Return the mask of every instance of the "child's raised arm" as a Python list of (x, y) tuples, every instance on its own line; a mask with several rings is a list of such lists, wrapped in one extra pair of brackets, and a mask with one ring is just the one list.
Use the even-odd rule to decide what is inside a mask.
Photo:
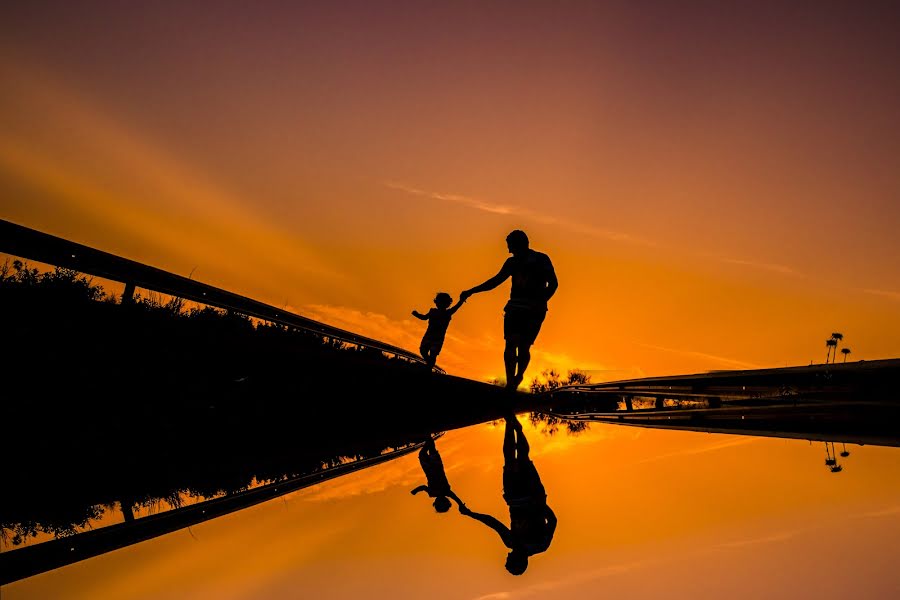
[(427, 314), (424, 314), (420, 313), (416, 310), (412, 310), (411, 314), (415, 317), (422, 320), (427, 320), (428, 318)]
[(465, 302), (465, 300), (461, 298), (457, 303), (448, 309), (448, 314), (453, 315)]

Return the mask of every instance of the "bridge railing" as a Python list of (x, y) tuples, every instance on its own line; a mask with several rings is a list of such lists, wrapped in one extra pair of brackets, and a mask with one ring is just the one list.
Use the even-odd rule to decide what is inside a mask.
[(425, 364), (421, 356), (405, 349), (329, 325), (223, 289), (87, 246), (0, 219), (0, 252), (14, 256), (72, 270), (124, 284), (123, 302), (131, 301), (136, 288), (145, 289), (245, 315), (284, 326), (310, 332), (332, 340), (336, 340), (362, 348), (375, 349), (387, 355), (411, 362)]

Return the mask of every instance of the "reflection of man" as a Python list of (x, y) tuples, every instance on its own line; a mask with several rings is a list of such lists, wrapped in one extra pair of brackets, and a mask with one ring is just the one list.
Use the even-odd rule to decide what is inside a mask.
[(529, 556), (548, 550), (557, 524), (557, 518), (546, 502), (547, 497), (542, 483), (534, 465), (528, 456), (529, 446), (524, 436), (521, 425), (514, 416), (506, 417), (503, 451), (505, 462), (503, 472), (503, 496), (509, 508), (510, 520), (509, 529), (493, 516), (472, 511), (460, 503), (460, 512), (487, 525), (496, 531), (510, 551), (507, 556), (506, 567), (511, 574), (520, 575), (527, 569)]
[(460, 293), (460, 301), (465, 302), (471, 295), (494, 289), (508, 279), (512, 279), (510, 297), (504, 309), (504, 335), (505, 341), (504, 360), (508, 389), (516, 390), (523, 380), (525, 371), (530, 361), (530, 347), (534, 344), (547, 312), (547, 303), (557, 290), (558, 282), (553, 265), (547, 255), (529, 248), (528, 236), (522, 230), (514, 230), (506, 238), (508, 250), (513, 255), (507, 259), (497, 274), (484, 282)]
[(410, 491), (414, 495), (425, 490), (429, 496), (434, 498), (433, 506), (437, 512), (442, 513), (447, 512), (451, 506), (450, 498), (456, 501), (458, 505), (463, 506), (462, 502), (451, 489), (444, 470), (442, 460), (436, 448), (433, 438), (429, 438), (420, 449), (419, 456), (420, 464), (426, 477), (426, 484), (419, 486)]

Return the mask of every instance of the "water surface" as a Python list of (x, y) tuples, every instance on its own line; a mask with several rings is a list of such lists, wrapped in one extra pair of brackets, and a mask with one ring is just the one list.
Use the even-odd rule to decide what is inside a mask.
[[(558, 522), (548, 549), (531, 557), (523, 575), (511, 575), (504, 566), (508, 550), (497, 531), (453, 508), (437, 514), (426, 494), (409, 492), (426, 481), (416, 452), (183, 530), (2, 586), (4, 600), (31, 598), (120, 599), (201, 598), (594, 598), (602, 596), (625, 598), (798, 598), (894, 598), (900, 594), (900, 448), (851, 445), (834, 445), (840, 473), (827, 466), (824, 442), (650, 429), (595, 423), (575, 436), (560, 427), (551, 435), (545, 423), (532, 424), (526, 415), (519, 415), (531, 456)], [(502, 486), (504, 421), (449, 431), (435, 441), (452, 488), (470, 509), (511, 524)]]

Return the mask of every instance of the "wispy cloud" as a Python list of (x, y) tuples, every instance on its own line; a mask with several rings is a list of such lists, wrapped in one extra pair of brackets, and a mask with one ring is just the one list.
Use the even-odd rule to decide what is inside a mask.
[(523, 598), (535, 596), (544, 596), (551, 592), (567, 588), (577, 588), (596, 580), (628, 572), (637, 569), (646, 567), (655, 561), (635, 561), (624, 563), (612, 564), (581, 572), (572, 573), (563, 578), (549, 580), (518, 589), (513, 592), (503, 591), (479, 596), (473, 600), (505, 600), (513, 598)]
[(900, 301), (900, 292), (894, 291), (867, 288), (860, 290), (865, 293), (879, 296), (888, 298), (896, 301)]
[(679, 451), (656, 455), (639, 460), (636, 464), (642, 464), (654, 462), (671, 458), (700, 454), (717, 451), (733, 447), (759, 442), (760, 438), (746, 437), (730, 437), (725, 440), (698, 447), (685, 449)]
[(796, 531), (787, 531), (762, 537), (731, 541), (732, 542), (726, 542), (718, 545), (719, 548), (735, 548), (753, 545), (772, 543), (788, 540), (796, 535)]
[(757, 269), (764, 270), (787, 275), (795, 275), (798, 273), (793, 269), (785, 265), (744, 260), (728, 258), (722, 258), (721, 261), (725, 263), (749, 267)]
[(878, 518), (890, 516), (894, 516), (900, 514), (900, 505), (894, 505), (882, 509), (863, 513), (855, 516), (855, 518)]
[[(381, 313), (337, 305), (307, 304), (299, 307), (286, 306), (285, 309), (318, 321), (417, 353), (424, 329), (420, 322), (409, 319), (395, 319)], [(447, 336), (438, 364), (450, 374), (464, 374), (472, 370), (473, 356), (482, 356), (494, 350), (498, 342), (489, 336), (470, 336), (450, 332)]]
[(650, 344), (639, 342), (634, 342), (641, 346), (654, 349), (683, 355), (696, 357), (726, 365), (738, 368), (747, 368), (752, 369), (761, 368), (757, 364), (701, 352), (692, 350), (676, 349)]
[(390, 181), (383, 184), (388, 188), (404, 192), (408, 194), (442, 201), (456, 203), (477, 210), (499, 215), (512, 215), (546, 225), (554, 225), (567, 230), (616, 241), (652, 246), (657, 244), (646, 239), (627, 233), (597, 227), (573, 220), (560, 218), (516, 205), (496, 203), (468, 196), (463, 195), (430, 191), (417, 188), (406, 184)]

